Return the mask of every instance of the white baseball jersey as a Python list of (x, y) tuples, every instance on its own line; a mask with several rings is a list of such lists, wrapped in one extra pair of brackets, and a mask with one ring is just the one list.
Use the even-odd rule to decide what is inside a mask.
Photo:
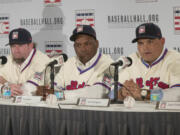
[(132, 65), (123, 70), (119, 72), (119, 82), (124, 84), (125, 80), (133, 79), (139, 86), (141, 88), (151, 89), (158, 88), (158, 87), (164, 89), (174, 87), (180, 87), (180, 54), (177, 52), (173, 50), (168, 50), (167, 48), (163, 50), (163, 51), (159, 58), (153, 62), (151, 66), (149, 66), (146, 62), (142, 60), (138, 53), (135, 53), (129, 56), (132, 58)]
[[(103, 86), (107, 93), (110, 88), (107, 83), (108, 78), (104, 78), (104, 75), (110, 65), (113, 61), (109, 55), (101, 54), (102, 53), (97, 53), (91, 60), (84, 65), (79, 61), (77, 57), (73, 57), (71, 58), (66, 62), (64, 64), (61, 68), (59, 73), (57, 74), (55, 78), (55, 82), (59, 88), (66, 90), (76, 90), (80, 88), (82, 88), (86, 86), (90, 86), (94, 85), (99, 84)], [(80, 96), (83, 96), (83, 92), (82, 95)]]
[[(0, 69), (0, 76), (1, 76), (9, 82), (17, 84), (22, 84), (28, 81), (28, 83), (29, 82), (35, 85), (39, 85), (33, 82), (28, 80), (32, 80), (39, 79), (40, 81), (42, 75), (41, 75), (47, 63), (49, 63), (50, 60), (48, 56), (47, 56), (41, 52), (35, 49), (33, 49), (28, 57), (23, 63), (24, 64), (20, 65), (16, 64), (13, 60), (12, 55), (10, 55), (8, 56), (8, 60), (6, 64), (2, 67)], [(34, 79), (31, 79), (32, 78)]]

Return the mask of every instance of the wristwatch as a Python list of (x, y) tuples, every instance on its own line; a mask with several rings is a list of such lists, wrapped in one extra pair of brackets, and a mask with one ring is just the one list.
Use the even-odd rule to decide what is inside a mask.
[(148, 94), (147, 90), (143, 89), (141, 91), (141, 96), (143, 100), (145, 100)]

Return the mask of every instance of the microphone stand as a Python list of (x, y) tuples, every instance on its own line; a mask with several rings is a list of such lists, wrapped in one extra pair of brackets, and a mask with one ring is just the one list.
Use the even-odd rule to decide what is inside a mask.
[(118, 82), (119, 78), (118, 69), (120, 65), (121, 64), (114, 64), (115, 69), (114, 74), (114, 100), (111, 100), (111, 104), (123, 104), (123, 101), (119, 101), (118, 98)]
[(52, 65), (54, 64), (50, 65), (51, 69), (50, 77), (51, 81), (51, 89), (54, 90), (54, 65)]

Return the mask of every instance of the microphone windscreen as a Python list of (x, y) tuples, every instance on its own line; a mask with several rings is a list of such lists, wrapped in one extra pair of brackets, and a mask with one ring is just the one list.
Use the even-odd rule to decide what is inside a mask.
[(64, 61), (65, 63), (68, 59), (68, 56), (67, 55), (63, 53), (62, 56), (63, 54)]
[(0, 56), (1, 62), (2, 65), (7, 63), (7, 57), (5, 56)]
[(129, 57), (126, 58), (130, 61), (129, 62), (128, 67), (132, 65), (132, 59)]

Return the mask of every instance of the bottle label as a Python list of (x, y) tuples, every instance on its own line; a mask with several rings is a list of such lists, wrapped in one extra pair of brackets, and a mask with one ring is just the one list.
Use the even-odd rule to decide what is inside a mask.
[(156, 90), (151, 90), (150, 100), (153, 101), (160, 101), (162, 98), (163, 94), (161, 89), (154, 89)]
[(53, 93), (56, 95), (57, 99), (62, 100), (60, 99), (64, 99), (64, 93), (60, 91), (57, 91)]
[(5, 85), (2, 89), (2, 98), (7, 99), (9, 99), (11, 96), (11, 91), (9, 86)]
[(3, 95), (4, 96), (11, 96), (11, 91), (9, 90), (4, 90)]

